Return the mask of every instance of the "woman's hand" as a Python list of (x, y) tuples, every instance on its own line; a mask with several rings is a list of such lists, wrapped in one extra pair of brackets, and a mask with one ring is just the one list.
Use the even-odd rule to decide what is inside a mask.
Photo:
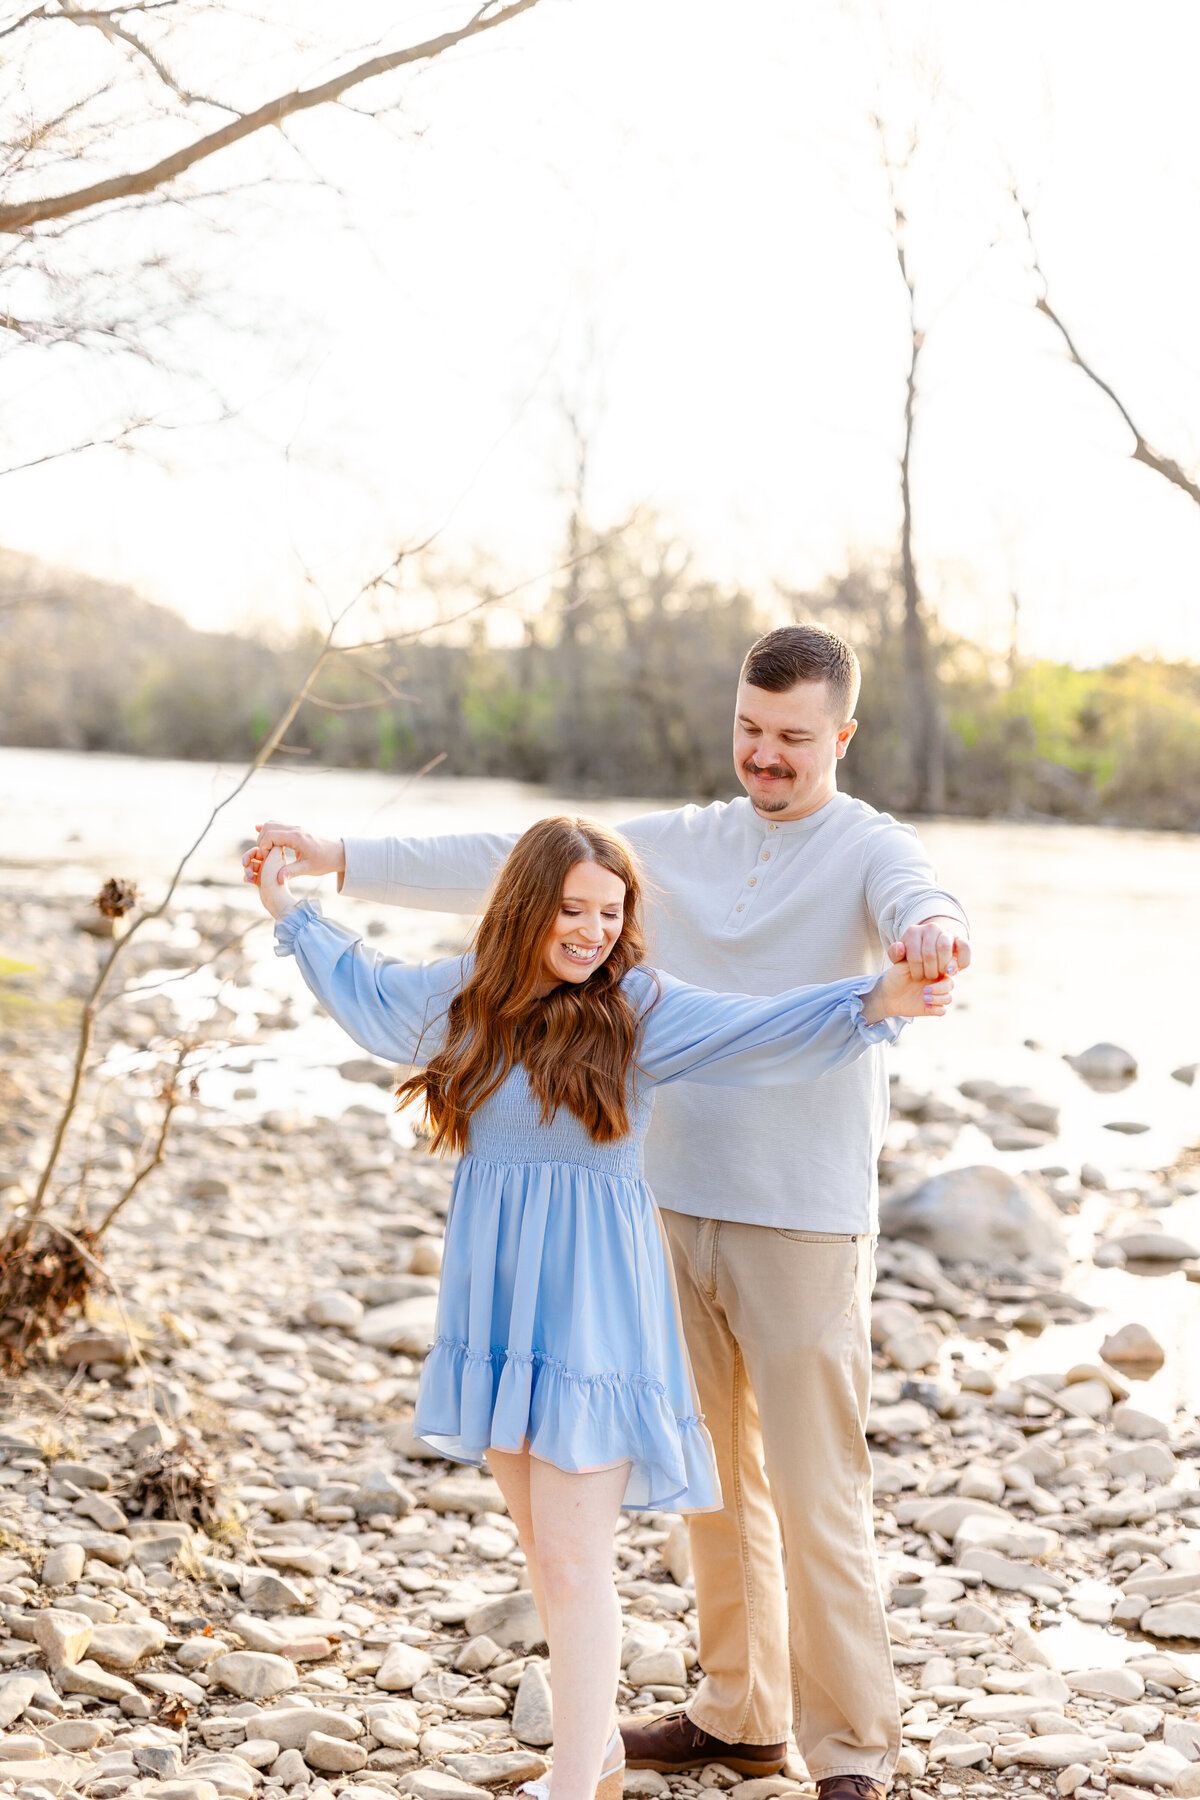
[(889, 1017), (940, 1017), (947, 1011), (952, 999), (954, 963), (950, 964), (950, 973), (935, 981), (926, 981), (921, 964), (907, 961), (903, 944), (893, 944), (889, 949), (892, 964), (863, 999), (863, 1015), (867, 1024), (876, 1024)]
[(287, 879), (290, 867), (285, 861), (283, 849), (275, 848), (268, 853), (263, 862), (258, 890), (264, 908), (277, 920), (301, 904), (291, 891)]
[[(257, 827), (258, 837), (256, 844), (243, 856), (244, 880), (248, 883), (261, 883), (265, 859), (272, 850), (281, 847), (289, 848), (295, 855), (295, 867), (289, 870), (289, 875), (318, 877), (331, 872), (337, 874), (340, 880), (345, 871), (345, 854), (342, 840), (323, 840), (301, 829), (270, 821)], [(288, 879), (280, 872), (279, 880)]]

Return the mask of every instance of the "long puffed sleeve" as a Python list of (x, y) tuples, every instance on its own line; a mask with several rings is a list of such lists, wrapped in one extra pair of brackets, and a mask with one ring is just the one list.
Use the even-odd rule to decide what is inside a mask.
[(797, 988), (769, 997), (720, 993), (686, 984), (657, 972), (658, 998), (648, 991), (638, 1063), (640, 1073), (656, 1084), (685, 1080), (711, 1085), (758, 1086), (813, 1081), (856, 1060), (873, 1044), (895, 1041), (905, 1021), (891, 1018), (870, 1026), (863, 1022), (862, 997), (875, 985), (876, 977), (868, 976)]
[(295, 956), (305, 982), (326, 1010), (357, 1044), (376, 1055), (406, 1066), (419, 1056), (425, 1061), (441, 1044), (441, 1023), (452, 998), (463, 984), (463, 958), (447, 959), (427, 966), (407, 965), (367, 948), (359, 937), (325, 919), (313, 902), (304, 902), (275, 923), (276, 954)]

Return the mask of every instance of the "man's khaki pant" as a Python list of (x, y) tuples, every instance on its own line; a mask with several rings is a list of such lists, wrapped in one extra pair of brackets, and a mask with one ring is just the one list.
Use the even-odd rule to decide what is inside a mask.
[(689, 1518), (704, 1681), (687, 1711), (696, 1725), (726, 1742), (784, 1742), (790, 1725), (813, 1780), (848, 1772), (888, 1780), (901, 1743), (899, 1712), (873, 1542), (870, 1464), (865, 1433), (870, 1377), (869, 1305), (873, 1279), (873, 1240), (702, 1219), (663, 1211), (702, 1410), (715, 1445), (725, 1510)]

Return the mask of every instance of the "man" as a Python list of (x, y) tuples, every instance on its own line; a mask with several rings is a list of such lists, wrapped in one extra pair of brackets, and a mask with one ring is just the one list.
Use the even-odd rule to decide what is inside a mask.
[[(716, 1448), (726, 1509), (689, 1520), (704, 1681), (685, 1711), (624, 1724), (629, 1766), (677, 1773), (718, 1761), (747, 1776), (775, 1774), (784, 1764), (789, 1724), (823, 1800), (879, 1800), (900, 1748), (899, 1712), (872, 1538), (871, 1473), (866, 1439), (877, 1158), (887, 1118), (888, 1081), (882, 1051), (805, 1088), (744, 1090), (677, 1085), (661, 1092), (646, 1148), (646, 1174), (663, 1211), (702, 1408)], [(642, 815), (623, 826), (648, 870), (654, 961), (676, 977), (719, 989), (760, 994), (875, 971), (894, 940), (930, 980), (971, 960), (966, 918), (956, 900), (939, 888), (914, 831), (837, 790), (836, 774), (856, 729), (857, 657), (839, 637), (815, 625), (771, 631), (748, 651), (737, 692), (733, 758), (747, 799)], [(299, 853), (289, 875), (338, 872), (344, 893), (422, 908), (474, 912), (514, 838), (485, 833), (425, 840), (317, 840), (295, 829), (266, 825), (247, 861), (252, 876), (266, 849), (279, 843)]]

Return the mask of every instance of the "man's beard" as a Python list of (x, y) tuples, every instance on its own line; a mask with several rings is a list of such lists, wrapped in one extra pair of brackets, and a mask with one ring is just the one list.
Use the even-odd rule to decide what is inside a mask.
[[(795, 772), (785, 768), (757, 769), (751, 764), (744, 764), (742, 768), (743, 776), (750, 780), (756, 775), (760, 776), (769, 775), (782, 779), (795, 781)], [(754, 803), (756, 810), (763, 813), (771, 813), (786, 810), (791, 803), (789, 798), (782, 796), (774, 800), (757, 799)]]

